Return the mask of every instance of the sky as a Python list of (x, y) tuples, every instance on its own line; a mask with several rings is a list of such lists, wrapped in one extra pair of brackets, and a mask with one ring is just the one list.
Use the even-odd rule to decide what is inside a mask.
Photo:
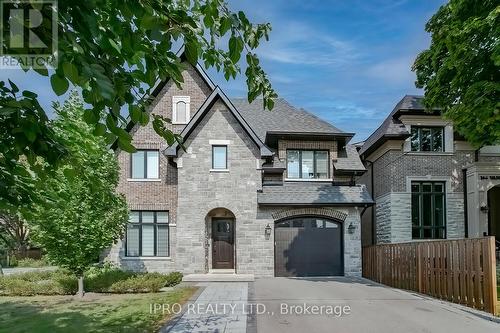
[[(278, 95), (297, 107), (302, 107), (347, 132), (357, 133), (352, 142), (364, 140), (376, 129), (398, 101), (406, 94), (422, 94), (421, 90), (414, 88), (415, 75), (410, 68), (417, 54), (429, 46), (430, 38), (424, 29), (426, 22), (445, 1), (440, 0), (247, 0), (228, 0), (231, 10), (243, 10), (253, 23), (271, 22), (272, 28), (269, 42), (264, 42), (256, 52), (260, 57), (262, 65)], [(48, 78), (9, 69), (0, 71), (0, 80), (10, 78), (24, 89), (30, 89), (38, 93), (43, 106), (49, 107), (57, 98), (51, 90)], [(246, 97), (245, 77), (242, 73), (236, 80), (225, 81), (221, 74), (209, 69), (210, 77), (231, 97)]]

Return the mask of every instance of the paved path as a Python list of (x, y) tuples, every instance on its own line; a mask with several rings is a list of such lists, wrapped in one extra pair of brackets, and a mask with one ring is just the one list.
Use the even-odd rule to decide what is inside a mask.
[(3, 268), (2, 270), (5, 276), (6, 275), (18, 274), (23, 273), (37, 271), (44, 271), (55, 270), (59, 267), (53, 266), (49, 266), (45, 267), (34, 268), (30, 267), (21, 267), (7, 268)]
[[(467, 333), (476, 332), (487, 333), (500, 332), (500, 324), (489, 320), (491, 316), (459, 306), (372, 283), (364, 279), (335, 278), (309, 279), (268, 278), (270, 279), (257, 279), (251, 287), (251, 302), (264, 303), (267, 310), (265, 314), (257, 315), (257, 329), (258, 333), (301, 332), (313, 333), (330, 332), (354, 333), (377, 332), (389, 333), (394, 332), (424, 332)], [(339, 316), (332, 314), (296, 314), (304, 308), (303, 304), (323, 306), (323, 313), (329, 306), (350, 307), (350, 313)], [(298, 305), (294, 314), (290, 314), (291, 305)]]
[(200, 283), (196, 285), (205, 288), (198, 297), (195, 302), (188, 303), (187, 308), (183, 315), (168, 326), (160, 331), (164, 333), (168, 332), (171, 333), (190, 332), (245, 333), (247, 326), (247, 315), (248, 283), (242, 282), (215, 282), (211, 283)]

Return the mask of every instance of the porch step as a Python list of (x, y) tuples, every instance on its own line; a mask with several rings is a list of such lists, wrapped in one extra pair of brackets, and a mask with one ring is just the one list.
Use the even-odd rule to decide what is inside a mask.
[(188, 274), (183, 277), (183, 282), (252, 282), (255, 280), (253, 274), (234, 274), (212, 273), (206, 274)]

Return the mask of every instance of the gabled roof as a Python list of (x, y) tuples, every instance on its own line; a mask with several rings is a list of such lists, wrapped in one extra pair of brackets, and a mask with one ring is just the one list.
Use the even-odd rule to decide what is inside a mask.
[[(403, 123), (399, 120), (399, 116), (406, 114), (422, 114), (427, 110), (423, 104), (423, 96), (413, 95), (405, 95), (396, 105), (389, 115), (382, 123), (365, 141), (359, 152), (360, 155), (368, 155), (389, 139), (405, 139), (410, 135)], [(438, 113), (440, 109), (433, 109), (434, 113)]]
[(308, 112), (303, 109), (299, 109), (291, 105), (284, 98), (276, 98), (274, 107), (271, 111), (264, 109), (262, 99), (256, 99), (250, 104), (246, 98), (233, 98), (232, 101), (235, 107), (239, 110), (241, 114), (254, 130), (259, 137), (264, 142), (266, 143), (269, 135), (287, 134), (311, 136), (315, 135), (320, 136), (336, 136), (351, 137), (355, 134), (345, 132), (327, 122)]
[[(260, 148), (261, 157), (272, 157), (274, 154), (263, 142), (256, 134), (252, 128), (242, 116), (229, 99), (218, 86), (217, 86), (211, 94), (205, 101), (180, 134), (184, 141), (186, 141), (192, 132), (218, 99), (221, 99), (226, 105), (230, 111), (254, 142)], [(164, 151), (165, 155), (173, 157), (177, 155), (178, 150), (181, 146), (177, 143), (170, 146)]]
[(372, 205), (374, 202), (366, 188), (365, 185), (345, 186), (333, 186), (330, 182), (326, 183), (314, 182), (293, 182), (289, 183), (285, 182), (282, 186), (263, 186), (262, 191), (257, 193), (257, 201), (259, 205), (266, 205), (270, 206), (283, 205), (314, 205), (331, 206), (342, 205), (365, 206)]
[[(154, 85), (151, 90), (151, 94), (148, 96), (144, 95), (143, 98), (144, 99), (151, 97), (155, 97), (156, 98), (163, 88), (170, 80), (170, 77), (165, 80), (158, 79)], [(200, 64), (197, 63), (194, 67), (196, 71), (211, 90), (215, 90), (216, 86), (207, 74)], [(130, 132), (137, 124), (131, 121), (130, 116), (127, 116), (127, 124), (125, 128), (126, 132)], [(181, 61), (185, 61), (186, 59), (184, 51), (184, 46), (182, 46), (176, 54), (181, 60)], [(111, 149), (116, 149), (118, 140), (116, 140), (110, 145)]]

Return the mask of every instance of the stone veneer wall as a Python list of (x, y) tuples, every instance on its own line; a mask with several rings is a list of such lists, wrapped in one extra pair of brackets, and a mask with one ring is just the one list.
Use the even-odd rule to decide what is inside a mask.
[[(377, 203), (376, 208), (376, 227), (377, 243), (392, 243), (412, 241), (411, 206), (411, 193), (401, 192), (392, 192), (375, 199)], [(450, 193), (446, 193), (446, 223), (447, 237), (448, 239), (464, 237), (463, 192), (454, 192)]]
[[(241, 272), (247, 271), (253, 257), (265, 255), (259, 245), (259, 237), (264, 237), (264, 231), (265, 225), (259, 225), (256, 220), (257, 212), (257, 190), (261, 185), (261, 176), (257, 166), (256, 160), (260, 158), (259, 149), (223, 103), (218, 101), (200, 122), (186, 142), (187, 152), (180, 151), (178, 161), (178, 169), (179, 177), (178, 186), (177, 267), (186, 273), (203, 273), (207, 271), (206, 220), (207, 215), (215, 208), (225, 208), (231, 211), (235, 217), (235, 236), (237, 264), (236, 271)], [(210, 172), (212, 153), (209, 140), (228, 140), (228, 172)], [(264, 267), (252, 265), (256, 269), (264, 270)]]

